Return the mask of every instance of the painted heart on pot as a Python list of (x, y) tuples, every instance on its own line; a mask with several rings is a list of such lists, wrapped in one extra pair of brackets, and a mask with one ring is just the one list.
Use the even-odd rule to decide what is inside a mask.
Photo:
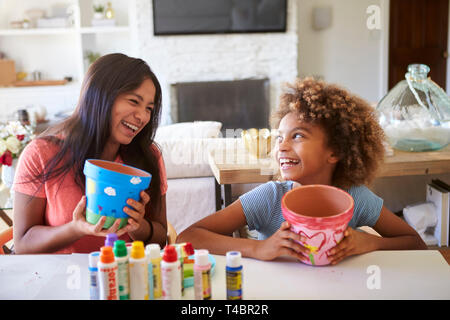
[(345, 229), (339, 229), (335, 231), (334, 231), (332, 235), (331, 239), (334, 243), (334, 245), (331, 245), (331, 243), (328, 243), (327, 249), (321, 254), (319, 258), (320, 260), (325, 259), (329, 260), (329, 253), (328, 255), (329, 250), (337, 245), (343, 238), (343, 234), (345, 231)]
[(299, 231), (298, 235), (306, 237), (308, 240), (302, 245), (309, 249), (310, 249), (311, 253), (316, 253), (321, 250), (321, 249), (326, 242), (326, 234), (323, 232), (318, 232), (312, 235), (313, 236), (308, 236), (305, 232), (301, 231)]
[(345, 232), (345, 229), (342, 229), (334, 231), (333, 236), (332, 234), (333, 241), (335, 242), (335, 246), (336, 245), (341, 241), (343, 237), (343, 233)]

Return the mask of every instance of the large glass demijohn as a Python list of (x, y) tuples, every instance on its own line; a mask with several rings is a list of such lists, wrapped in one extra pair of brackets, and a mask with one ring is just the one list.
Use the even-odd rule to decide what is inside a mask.
[(440, 87), (427, 76), (430, 69), (427, 65), (421, 64), (412, 64), (408, 66), (408, 71), (405, 75), (405, 80), (400, 81), (377, 105), (377, 109), (380, 123), (384, 130), (391, 146), (400, 150), (418, 152), (436, 150), (443, 148), (450, 142), (450, 98)]

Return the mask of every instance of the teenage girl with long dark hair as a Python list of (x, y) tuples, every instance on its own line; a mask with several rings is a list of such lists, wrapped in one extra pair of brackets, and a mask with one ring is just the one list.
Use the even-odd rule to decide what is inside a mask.
[[(167, 185), (165, 170), (160, 150), (153, 141), (159, 123), (161, 108), (161, 87), (155, 75), (144, 61), (121, 54), (109, 54), (100, 58), (91, 65), (84, 79), (77, 107), (70, 117), (58, 125), (48, 130), (28, 145), (21, 155), (17, 169), (13, 188), (15, 192), (14, 207), (14, 246), (16, 253), (86, 253), (98, 250), (103, 245), (106, 234), (114, 232), (126, 241), (140, 240), (165, 245), (167, 230), (165, 196)], [(128, 198), (128, 204), (134, 209), (124, 208), (124, 212), (129, 214), (128, 225), (118, 230), (120, 219), (108, 229), (103, 229), (105, 217), (101, 218), (96, 225), (89, 224), (85, 217), (85, 178), (83, 172), (85, 160), (91, 158), (120, 162), (142, 169), (152, 174), (151, 184), (147, 190), (141, 192), (140, 202)]]

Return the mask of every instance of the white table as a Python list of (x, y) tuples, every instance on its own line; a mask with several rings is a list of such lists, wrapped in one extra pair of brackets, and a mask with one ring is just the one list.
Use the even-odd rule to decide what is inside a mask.
[[(244, 299), (389, 299), (450, 299), (450, 267), (439, 252), (430, 250), (426, 251), (378, 251), (346, 259), (336, 266), (313, 267), (283, 257), (275, 261), (267, 262), (243, 258), (243, 285)], [(0, 300), (5, 299), (89, 299), (88, 259), (86, 255), (75, 254), (71, 255), (10, 255), (0, 256)], [(212, 278), (212, 299), (225, 299), (225, 256), (214, 255), (216, 262), (216, 268)], [(193, 288), (186, 288), (184, 299), (193, 299)], [(373, 281), (377, 275), (379, 282)], [(379, 283), (380, 289), (376, 288)]]

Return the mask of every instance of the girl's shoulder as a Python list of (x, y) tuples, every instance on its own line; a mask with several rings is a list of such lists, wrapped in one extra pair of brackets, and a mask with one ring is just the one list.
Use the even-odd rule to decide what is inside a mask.
[(271, 186), (277, 190), (282, 192), (283, 194), (291, 190), (294, 186), (294, 182), (292, 181), (272, 181), (268, 182)]
[(269, 181), (258, 186), (249, 192), (254, 198), (256, 195), (262, 198), (272, 198), (276, 199), (281, 198), (287, 192), (292, 189), (292, 181)]
[(383, 206), (383, 199), (379, 197), (374, 193), (365, 185), (356, 185), (351, 187), (347, 190), (349, 194), (353, 197), (354, 201), (354, 210), (352, 219), (348, 225), (354, 228), (362, 226), (368, 226), (373, 227), (377, 221), (379, 217), (381, 210)]
[(376, 196), (367, 186), (362, 184), (363, 185), (354, 185), (350, 187), (347, 191), (353, 198), (364, 198)]
[(159, 146), (155, 143), (154, 143), (150, 146), (150, 150), (157, 160), (159, 164), (160, 170), (164, 175), (164, 179), (166, 174), (165, 170), (165, 166), (163, 157), (162, 152)]
[(57, 153), (60, 148), (59, 143), (62, 141), (55, 137), (39, 137), (32, 140), (24, 149), (20, 157), (31, 157), (39, 155), (41, 157), (51, 158)]
[(265, 193), (272, 194), (280, 198), (287, 192), (291, 190), (293, 187), (293, 181), (269, 181), (259, 186), (260, 190)]
[(158, 158), (160, 158), (162, 156), (162, 152), (159, 146), (160, 145), (158, 145), (154, 142), (150, 145), (150, 149), (153, 154)]

